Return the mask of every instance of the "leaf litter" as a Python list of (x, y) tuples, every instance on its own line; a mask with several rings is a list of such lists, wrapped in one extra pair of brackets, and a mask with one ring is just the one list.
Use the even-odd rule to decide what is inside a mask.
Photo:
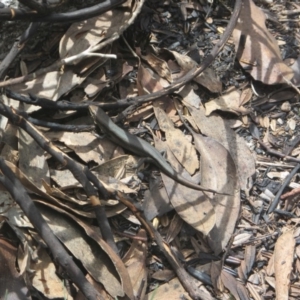
[[(8, 193), (18, 180), (26, 189), (23, 196), (29, 195), (54, 233), (80, 267), (81, 277), (99, 299), (183, 299), (299, 299), (300, 287), (297, 278), (300, 266), (299, 255), (299, 151), (298, 50), (293, 50), (300, 39), (282, 16), (293, 10), (293, 4), (257, 4), (250, 0), (244, 1), (236, 24), (239, 0), (234, 11), (230, 3), (183, 2), (159, 3), (152, 1), (125, 1), (101, 14), (72, 20), (68, 26), (52, 26), (56, 33), (46, 38), (42, 24), (36, 41), (31, 47), (25, 40), (25, 51), (19, 55), (19, 67), (9, 54), (0, 64), (2, 95), (1, 112), (1, 157), (14, 176), (8, 174), (1, 161), (0, 255), (2, 274), (9, 270), (9, 274), (1, 280), (0, 299), (96, 299), (77, 283), (79, 289), (72, 287), (72, 269), (60, 264), (32, 223), (38, 216), (26, 215)], [(160, 151), (162, 159), (184, 178), (218, 193), (196, 191), (176, 182), (157, 168), (158, 163), (146, 157), (142, 148), (136, 156), (130, 155), (129, 146), (116, 142), (114, 133), (95, 126), (87, 108), (92, 102), (105, 110), (110, 119), (130, 134), (139, 136)], [(222, 33), (227, 31), (234, 34), (225, 44), (219, 44)], [(202, 66), (220, 50), (220, 55), (202, 70)], [(50, 20), (58, 15), (47, 7)], [(83, 17), (88, 10), (77, 10)], [(66, 6), (66, 11), (80, 9)], [(240, 65), (233, 64), (235, 55)], [(43, 8), (37, 5), (38, 15)], [(294, 15), (289, 15), (290, 20), (296, 20)], [(68, 11), (64, 17), (72, 18)]]

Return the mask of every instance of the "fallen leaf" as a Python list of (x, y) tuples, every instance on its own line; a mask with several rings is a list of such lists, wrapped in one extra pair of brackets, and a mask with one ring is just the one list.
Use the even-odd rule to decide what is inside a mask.
[[(193, 227), (201, 232), (206, 236), (214, 226), (216, 221), (216, 217), (214, 209), (209, 199), (203, 192), (194, 190), (178, 183), (173, 180), (166, 175), (162, 173), (161, 175), (168, 195), (171, 203), (179, 215), (182, 219)], [(155, 147), (160, 151), (167, 151), (167, 155), (168, 161), (179, 174), (189, 180), (193, 182), (193, 180), (186, 171), (185, 175), (179, 163), (172, 153), (167, 147), (161, 140), (154, 136)]]
[[(136, 234), (136, 239), (132, 242), (131, 246), (126, 254), (124, 255), (123, 260), (129, 274), (133, 288), (134, 295), (136, 299), (144, 299), (146, 291), (147, 283), (148, 270), (146, 266), (147, 250), (147, 236), (146, 231), (142, 229)], [(145, 239), (143, 241), (139, 239)]]
[(203, 134), (213, 138), (224, 146), (229, 152), (236, 166), (238, 173), (240, 185), (241, 189), (247, 191), (248, 193), (252, 186), (252, 182), (251, 180), (255, 173), (255, 160), (250, 150), (246, 144), (245, 140), (234, 132), (230, 127), (230, 124), (226, 120), (215, 114), (213, 114), (208, 117), (205, 115), (205, 111), (202, 106), (198, 109), (188, 106), (189, 111), (191, 114), (195, 122)]
[(42, 183), (43, 180), (49, 184), (50, 184), (50, 175), (48, 166), (45, 155), (45, 152), (37, 143), (28, 133), (21, 129), (19, 131), (19, 169), (31, 180), (32, 180), (39, 189), (45, 190)]
[(294, 232), (293, 230), (288, 230), (281, 235), (276, 242), (275, 246), (274, 255), (275, 281), (276, 300), (288, 300), (289, 298), (290, 277), (292, 270), (292, 266), (294, 258), (295, 245)]
[(215, 99), (211, 100), (206, 103), (205, 102), (206, 115), (209, 116), (213, 111), (218, 110), (225, 111), (233, 113), (237, 115), (243, 114), (247, 114), (251, 112), (251, 110), (244, 107), (240, 105), (240, 99), (241, 95), (240, 91), (236, 90), (234, 90), (221, 96)]
[(100, 139), (91, 133), (87, 132), (77, 132), (79, 133), (71, 132), (48, 132), (44, 135), (51, 140), (54, 141), (58, 140), (63, 143), (75, 152), (83, 161), (87, 162), (94, 161), (99, 164), (109, 160), (114, 148), (116, 147), (114, 143), (111, 142), (107, 139)]
[(1, 238), (0, 241), (0, 283), (1, 281), (0, 288), (0, 298), (6, 300), (22, 300), (31, 299), (29, 292), (24, 280), (16, 270), (16, 264), (17, 248), (10, 243), (6, 240)]
[(177, 277), (168, 282), (159, 286), (151, 292), (146, 295), (145, 300), (152, 300), (175, 299), (180, 299), (184, 297), (184, 299), (188, 300), (192, 300), (192, 299), (185, 290), (182, 286), (180, 282)]
[[(43, 205), (38, 205), (39, 210), (53, 232), (75, 257), (80, 260), (83, 265), (89, 273), (96, 281), (101, 282), (112, 297), (123, 297), (127, 291), (128, 296), (132, 299), (132, 288), (131, 283), (128, 282), (128, 272), (126, 276), (120, 276), (124, 280), (121, 284), (119, 276), (123, 273), (126, 274), (126, 270), (123, 266), (119, 258), (109, 246), (100, 238), (98, 234), (92, 231), (88, 226), (78, 219), (71, 215), (66, 218), (66, 214), (62, 211), (65, 215), (59, 214), (52, 209)], [(78, 225), (82, 226), (89, 236), (86, 235)], [(116, 273), (116, 265), (123, 270), (117, 269), (120, 273)]]
[(167, 144), (169, 148), (177, 159), (182, 165), (189, 173), (189, 174), (193, 175), (199, 167), (199, 161), (194, 146), (186, 138), (181, 130), (175, 128), (173, 122), (169, 119), (167, 115), (159, 106), (159, 102), (155, 102), (153, 105), (154, 112), (160, 128), (165, 134)]
[(222, 193), (228, 194), (227, 196), (217, 194), (210, 197), (210, 201), (214, 208), (216, 216), (216, 223), (210, 232), (208, 237), (210, 246), (217, 256), (225, 248), (231, 237), (234, 231), (240, 208), (240, 188), (236, 168), (233, 160), (230, 154), (226, 148), (212, 138), (202, 136), (199, 134), (193, 133), (195, 146), (201, 155), (201, 183), (204, 187), (212, 189)]
[(282, 60), (277, 42), (267, 29), (265, 24), (266, 18), (264, 13), (260, 8), (256, 6), (252, 0), (245, 0), (242, 7), (236, 27), (233, 32), (233, 36), (238, 60), (245, 70), (250, 73), (253, 78), (267, 84), (277, 84), (287, 82), (283, 79), (291, 80), (294, 75), (292, 69), (285, 64)]

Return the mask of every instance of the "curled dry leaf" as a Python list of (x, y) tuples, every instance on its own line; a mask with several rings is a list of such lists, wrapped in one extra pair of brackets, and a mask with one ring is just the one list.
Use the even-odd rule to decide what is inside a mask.
[(276, 300), (288, 300), (289, 298), (290, 274), (291, 274), (294, 255), (295, 247), (294, 230), (288, 230), (279, 237), (275, 245), (274, 256), (274, 263), (276, 284), (275, 292), (276, 290)]
[(251, 75), (255, 80), (259, 80), (266, 84), (274, 84), (285, 83), (284, 79), (291, 80), (294, 75), (292, 69), (285, 64), (282, 60), (277, 42), (267, 29), (265, 24), (266, 18), (264, 13), (260, 8), (256, 6), (252, 0), (245, 0), (242, 7), (236, 27), (233, 32), (233, 35), (237, 57), (240, 63)]

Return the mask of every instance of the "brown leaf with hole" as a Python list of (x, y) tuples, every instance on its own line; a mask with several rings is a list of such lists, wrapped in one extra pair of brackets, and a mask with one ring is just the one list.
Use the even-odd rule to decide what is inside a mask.
[(217, 194), (210, 197), (216, 216), (216, 223), (210, 232), (208, 237), (210, 246), (217, 256), (225, 248), (234, 231), (240, 208), (240, 188), (235, 164), (229, 152), (219, 143), (213, 139), (199, 134), (193, 133), (195, 146), (201, 155), (201, 183), (204, 187), (212, 189), (222, 193), (228, 194), (227, 196)]
[(276, 297), (277, 300), (288, 300), (289, 298), (290, 276), (292, 271), (292, 267), (294, 256), (295, 247), (294, 230), (288, 230), (281, 235), (278, 239), (275, 245), (274, 256), (275, 279), (276, 281), (275, 285)]
[(265, 24), (266, 18), (264, 13), (260, 8), (256, 6), (252, 0), (244, 0), (237, 24), (233, 32), (233, 35), (237, 57), (240, 63), (251, 75), (255, 80), (259, 80), (266, 84), (274, 84), (285, 83), (284, 79), (291, 80), (294, 75), (292, 69), (285, 64), (282, 60), (277, 42), (267, 29)]

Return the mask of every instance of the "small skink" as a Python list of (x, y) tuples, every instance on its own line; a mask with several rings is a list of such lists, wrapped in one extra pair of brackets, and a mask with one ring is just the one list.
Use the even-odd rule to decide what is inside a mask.
[(103, 110), (98, 106), (91, 105), (89, 108), (92, 115), (97, 124), (103, 132), (107, 135), (108, 139), (130, 151), (137, 155), (144, 157), (149, 157), (153, 159), (153, 163), (165, 174), (171, 178), (175, 181), (187, 187), (197, 190), (215, 193), (218, 193), (213, 190), (205, 188), (189, 181), (176, 172), (171, 166), (163, 157), (158, 150), (142, 139), (127, 132), (115, 124)]

